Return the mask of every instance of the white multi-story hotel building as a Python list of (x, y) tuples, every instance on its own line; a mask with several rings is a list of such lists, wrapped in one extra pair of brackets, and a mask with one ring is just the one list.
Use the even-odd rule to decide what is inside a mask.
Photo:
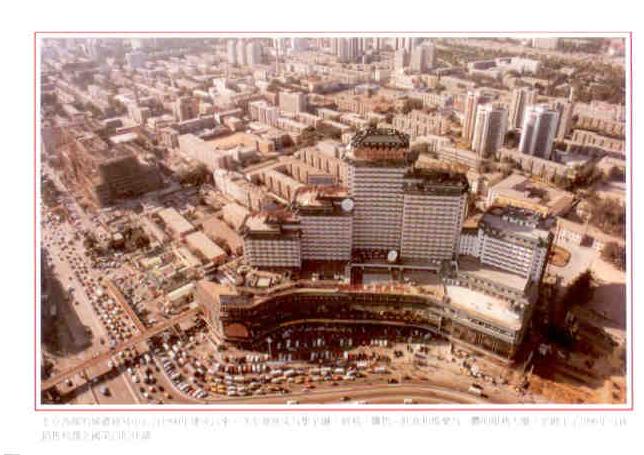
[(495, 207), (483, 215), (477, 229), (465, 229), (460, 237), (459, 253), (478, 257), (481, 263), (492, 266), (519, 276), (529, 281), (539, 282), (545, 266), (552, 237), (551, 233), (544, 227), (542, 218), (534, 212), (510, 207)]

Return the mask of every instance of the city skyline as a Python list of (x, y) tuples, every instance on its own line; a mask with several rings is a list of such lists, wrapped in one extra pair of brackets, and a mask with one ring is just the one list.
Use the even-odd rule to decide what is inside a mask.
[[(42, 148), (42, 403), (89, 404), (328, 403), (347, 401), (360, 405), (391, 402), (485, 404), (624, 403), (626, 399), (626, 206), (627, 196), (625, 40), (621, 38), (564, 37), (304, 36), (282, 37), (96, 38), (46, 38), (41, 41), (40, 103)], [(570, 385), (560, 378), (574, 373), (583, 386)], [(438, 389), (450, 382), (449, 393)]]

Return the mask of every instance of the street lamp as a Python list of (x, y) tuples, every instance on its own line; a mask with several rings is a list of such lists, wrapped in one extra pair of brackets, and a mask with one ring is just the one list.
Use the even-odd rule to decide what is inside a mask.
[(266, 341), (268, 345), (269, 354), (269, 358), (273, 359), (272, 358), (271, 346), (272, 340), (269, 336), (268, 338), (267, 336)]

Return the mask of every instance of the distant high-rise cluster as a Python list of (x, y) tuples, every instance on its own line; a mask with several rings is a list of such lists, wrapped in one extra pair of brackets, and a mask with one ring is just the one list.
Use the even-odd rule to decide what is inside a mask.
[(364, 51), (364, 41), (360, 38), (335, 38), (331, 48), (335, 48), (335, 53), (338, 58), (338, 61), (343, 62), (356, 62)]
[(250, 40), (246, 42), (240, 39), (238, 40), (230, 40), (227, 42), (226, 49), (227, 61), (230, 65), (249, 66), (254, 66), (262, 63), (262, 54), (263, 52), (262, 45), (256, 41)]
[(466, 96), (465, 100), (463, 125), (462, 132), (462, 136), (467, 144), (471, 144), (474, 132), (477, 111), (479, 106), (491, 101), (491, 97), (479, 90), (474, 91), (469, 91)]
[(512, 91), (512, 95), (509, 114), (509, 122), (508, 126), (513, 129), (521, 128), (522, 127), (524, 115), (527, 107), (535, 104), (537, 92), (535, 89), (522, 87), (524, 88), (519, 88)]

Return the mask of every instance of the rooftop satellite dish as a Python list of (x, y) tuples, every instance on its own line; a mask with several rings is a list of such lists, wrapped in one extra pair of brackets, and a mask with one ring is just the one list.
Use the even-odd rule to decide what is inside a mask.
[(398, 256), (398, 252), (395, 250), (390, 250), (387, 256), (387, 261), (391, 263), (393, 263), (397, 260)]
[(341, 204), (342, 209), (347, 212), (351, 211), (354, 207), (354, 203), (352, 199), (347, 198), (342, 201)]

